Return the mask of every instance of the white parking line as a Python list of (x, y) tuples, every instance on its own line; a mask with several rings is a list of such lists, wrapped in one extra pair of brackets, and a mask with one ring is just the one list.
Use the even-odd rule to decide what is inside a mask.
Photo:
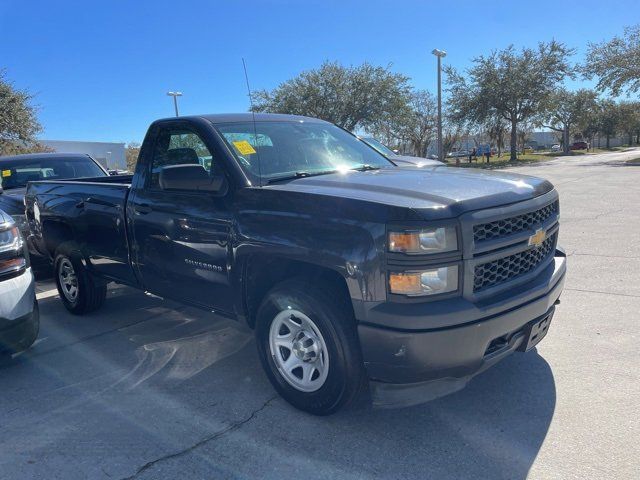
[(58, 292), (56, 288), (53, 289), (37, 292), (36, 295), (37, 300), (41, 300), (58, 296)]

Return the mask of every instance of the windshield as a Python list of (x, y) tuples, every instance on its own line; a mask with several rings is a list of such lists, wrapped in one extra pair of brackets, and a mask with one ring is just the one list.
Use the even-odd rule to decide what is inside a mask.
[(377, 140), (371, 137), (363, 137), (362, 140), (364, 141), (376, 150), (387, 157), (392, 156), (390, 157), (396, 156), (395, 152), (394, 152), (386, 146)]
[(300, 121), (283, 121), (281, 122), (256, 122), (255, 127), (253, 122), (231, 123), (219, 124), (215, 126), (229, 145), (251, 180), (260, 182), (300, 174), (314, 174), (358, 168), (365, 166), (376, 168), (394, 166), (387, 160), (356, 137), (332, 124)]
[(0, 157), (0, 179), (2, 188), (6, 190), (25, 187), (28, 181), (68, 179), (87, 177), (102, 177), (108, 175), (89, 157), (63, 158), (58, 157), (28, 159), (20, 158), (4, 160)]

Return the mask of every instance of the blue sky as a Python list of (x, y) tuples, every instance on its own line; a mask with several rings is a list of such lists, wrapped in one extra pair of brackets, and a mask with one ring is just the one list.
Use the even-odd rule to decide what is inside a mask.
[(473, 57), (507, 45), (528, 46), (555, 38), (577, 49), (576, 61), (583, 61), (587, 42), (604, 40), (622, 32), (624, 26), (640, 22), (640, 12), (637, 1), (485, 1), (481, 2), (447, 1), (303, 1), (285, 0), (263, 1), (107, 1), (95, 2), (0, 0), (0, 66), (17, 86), (35, 92), (44, 139), (140, 142), (150, 121), (174, 114), (167, 90), (180, 90), (185, 94), (180, 100), (181, 114), (247, 111), (248, 103), (241, 59), (246, 58), (252, 89), (271, 88), (303, 70), (316, 67), (326, 59), (354, 65), (366, 61), (381, 65), (392, 64), (392, 69), (410, 76), (415, 87), (435, 90), (435, 59), (429, 52), (435, 47), (447, 50), (446, 62), (465, 69)]

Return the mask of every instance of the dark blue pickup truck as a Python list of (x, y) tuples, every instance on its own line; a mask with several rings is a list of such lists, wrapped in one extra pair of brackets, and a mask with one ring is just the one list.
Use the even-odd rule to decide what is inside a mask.
[(259, 354), (267, 375), (278, 392), (294, 406), (316, 414), (329, 414), (349, 403), (369, 386), (375, 404), (383, 406), (407, 405), (426, 401), (462, 388), (471, 377), (515, 351), (528, 351), (545, 336), (563, 287), (566, 257), (557, 247), (559, 211), (558, 193), (548, 181), (520, 175), (435, 166), (400, 168), (353, 135), (329, 123), (312, 118), (284, 115), (229, 114), (174, 118), (153, 122), (145, 139), (134, 175), (29, 183), (25, 203), (35, 248), (53, 259), (61, 299), (69, 311), (81, 315), (102, 306), (108, 281), (131, 285), (158, 296), (178, 300), (245, 323), (255, 330)]

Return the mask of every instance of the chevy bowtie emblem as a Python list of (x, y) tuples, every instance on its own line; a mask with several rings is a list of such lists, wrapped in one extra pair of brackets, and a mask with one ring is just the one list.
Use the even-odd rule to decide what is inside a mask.
[(537, 229), (534, 235), (530, 236), (528, 240), (528, 244), (529, 246), (540, 247), (546, 239), (547, 238), (546, 231), (542, 229)]

